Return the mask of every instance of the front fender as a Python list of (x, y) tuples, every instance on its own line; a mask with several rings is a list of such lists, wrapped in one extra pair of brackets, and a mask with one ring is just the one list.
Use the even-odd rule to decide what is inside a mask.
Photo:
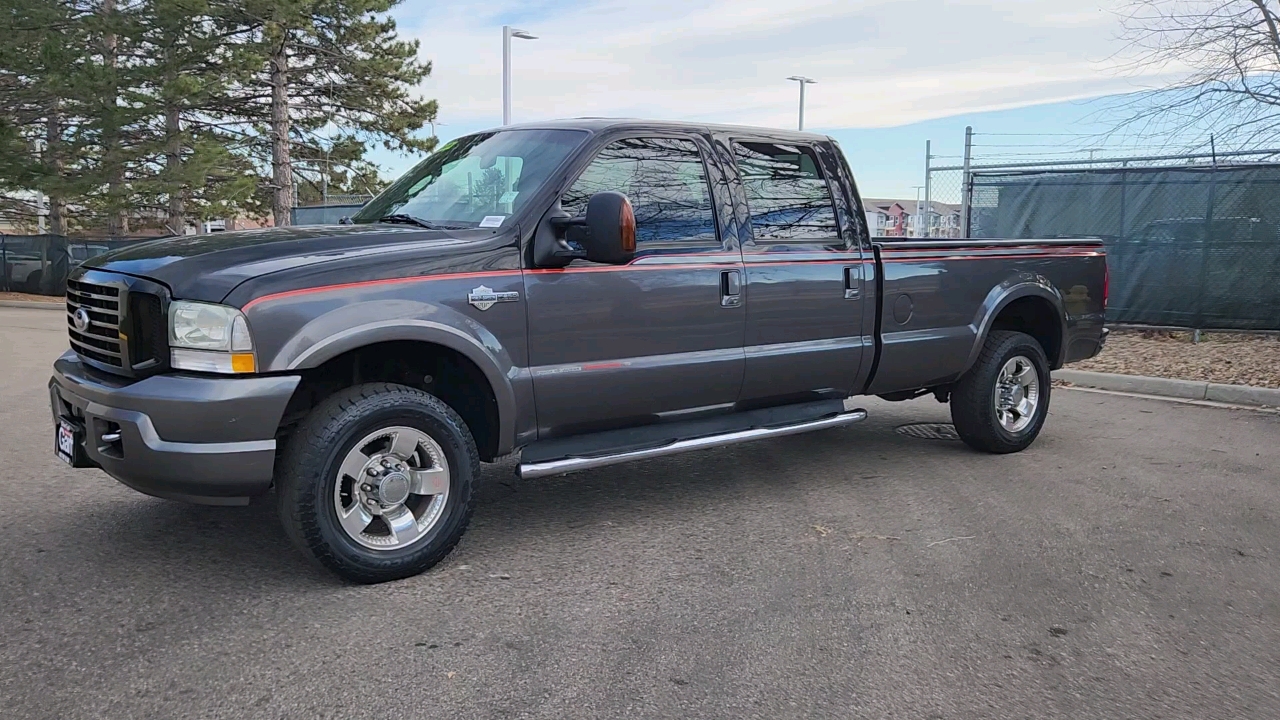
[(994, 321), (1005, 307), (1016, 300), (1026, 297), (1041, 297), (1052, 305), (1058, 325), (1057, 331), (1060, 335), (1059, 357), (1048, 358), (1051, 367), (1060, 367), (1067, 345), (1067, 315), (1064, 301), (1061, 294), (1046, 277), (1032, 273), (1019, 273), (993, 288), (980, 304), (973, 323), (975, 330), (975, 342), (969, 353), (961, 374), (969, 369), (977, 360)]
[(493, 333), (472, 318), (443, 305), (407, 299), (381, 300), (341, 304), (314, 317), (292, 331), (270, 332), (277, 329), (284, 330), (295, 315), (283, 307), (273, 310), (266, 307), (251, 309), (248, 319), (257, 339), (261, 334), (278, 340), (260, 349), (259, 365), (267, 372), (288, 372), (318, 367), (343, 353), (372, 344), (391, 341), (414, 341), (436, 344), (458, 352), (473, 362), (482, 372), (489, 383), (498, 405), (500, 452), (510, 451), (514, 444), (517, 403), (512, 381), (520, 374), (508, 351)]

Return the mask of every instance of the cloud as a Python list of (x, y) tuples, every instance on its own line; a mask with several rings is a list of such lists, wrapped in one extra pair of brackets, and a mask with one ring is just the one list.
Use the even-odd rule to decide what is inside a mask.
[(471, 3), (430, 3), (425, 0), (407, 0), (397, 11), (402, 32), (421, 40), (421, 55), (434, 61), (434, 73), (421, 90), (440, 101), (440, 121), (455, 126), (497, 125), (501, 115), (501, 24), (515, 24), (540, 36), (536, 41), (513, 40), (513, 114), (517, 121), (589, 115), (632, 116), (783, 126), (794, 123), (796, 88), (785, 77), (802, 72), (820, 81), (808, 90), (806, 124), (816, 128), (884, 127), (971, 112), (1090, 97), (1135, 89), (1132, 81), (1110, 71), (1117, 27), (1106, 0), (1085, 0), (1065, 9), (1061, 0), (785, 0), (682, 0), (565, 2), (501, 0), (480, 10)]

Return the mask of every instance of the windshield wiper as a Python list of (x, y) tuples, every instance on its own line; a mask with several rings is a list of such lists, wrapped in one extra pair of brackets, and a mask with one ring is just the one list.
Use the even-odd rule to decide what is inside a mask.
[(438, 230), (445, 229), (431, 222), (405, 213), (395, 213), (379, 218), (379, 222), (411, 224), (419, 226), (427, 229)]

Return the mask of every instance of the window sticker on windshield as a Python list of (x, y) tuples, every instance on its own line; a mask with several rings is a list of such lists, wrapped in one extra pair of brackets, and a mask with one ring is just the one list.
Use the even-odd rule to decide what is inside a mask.
[(518, 194), (518, 191), (508, 191), (500, 197), (499, 202), (505, 204), (514, 202)]
[(488, 216), (485, 216), (478, 225), (479, 228), (493, 228), (500, 227), (506, 216), (498, 215), (492, 215)]

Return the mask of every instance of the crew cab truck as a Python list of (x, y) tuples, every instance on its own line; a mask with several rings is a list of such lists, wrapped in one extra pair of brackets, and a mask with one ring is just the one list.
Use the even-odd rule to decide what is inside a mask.
[(72, 275), (66, 296), (71, 349), (56, 361), (50, 387), (58, 455), (76, 467), (97, 467), (132, 488), (160, 497), (200, 503), (241, 504), (274, 488), (281, 519), (295, 545), (320, 565), (352, 581), (376, 582), (418, 574), (450, 553), (469, 523), (479, 465), (521, 451), (518, 473), (530, 478), (737, 442), (846, 425), (866, 417), (844, 401), (860, 394), (903, 400), (930, 393), (949, 405), (958, 435), (972, 447), (997, 454), (1030, 446), (1046, 421), (1052, 368), (1097, 354), (1104, 344), (1105, 252), (1096, 240), (872, 241), (850, 167), (831, 137), (766, 129), (623, 120), (583, 119), (512, 127), (462, 137), (443, 146), (341, 225), (278, 228), (159, 240), (92, 258)]

